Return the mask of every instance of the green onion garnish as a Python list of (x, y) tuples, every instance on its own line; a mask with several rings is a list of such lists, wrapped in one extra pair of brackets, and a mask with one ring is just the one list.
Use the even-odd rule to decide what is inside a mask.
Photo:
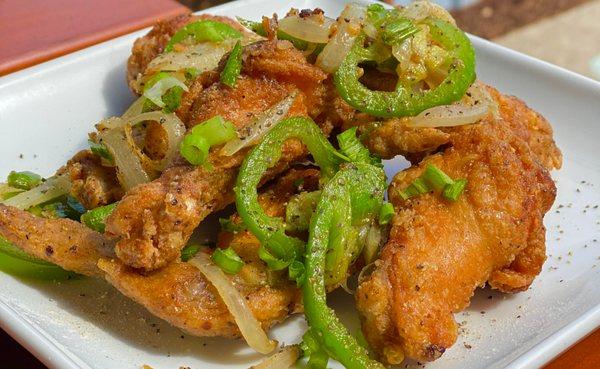
[(105, 229), (106, 218), (111, 214), (116, 207), (117, 203), (115, 203), (104, 206), (98, 207), (88, 211), (86, 213), (82, 214), (80, 219), (83, 224), (92, 229), (98, 232), (103, 233)]
[(392, 204), (388, 202), (385, 202), (381, 207), (379, 217), (379, 222), (381, 225), (388, 224), (389, 222), (392, 218), (394, 214), (394, 209)]
[(112, 163), (113, 162), (113, 158), (109, 151), (105, 145), (101, 143), (97, 143), (91, 140), (87, 140), (90, 147), (91, 152), (96, 155)]
[(288, 274), (290, 279), (295, 281), (298, 287), (302, 285), (304, 281), (305, 277), (305, 267), (303, 263), (297, 260), (295, 260), (289, 265), (288, 270)]
[(436, 190), (442, 190), (448, 185), (450, 185), (455, 181), (440, 169), (434, 165), (428, 164), (424, 172), (421, 177), (424, 180), (430, 185), (430, 187)]
[(211, 257), (212, 261), (218, 266), (226, 273), (231, 274), (237, 274), (241, 270), (244, 265), (243, 261), (231, 247), (226, 249), (216, 248)]
[(382, 162), (378, 159), (373, 157), (370, 152), (357, 137), (357, 127), (352, 127), (339, 134), (337, 138), (340, 149), (344, 155), (345, 155), (353, 162), (360, 162), (378, 165)]
[(402, 190), (398, 191), (398, 193), (404, 200), (435, 190), (440, 190), (445, 198), (452, 201), (456, 201), (457, 199), (464, 190), (467, 183), (467, 179), (462, 179), (454, 180), (439, 168), (429, 163), (422, 175), (414, 180), (409, 186)]
[(200, 245), (191, 244), (186, 246), (181, 250), (181, 255), (180, 257), (183, 262), (187, 262), (188, 261), (192, 258), (198, 253), (200, 249)]
[(39, 185), (42, 181), (42, 177), (35, 173), (28, 171), (17, 172), (15, 171), (11, 171), (8, 176), (7, 180), (8, 186), (12, 187), (25, 190), (29, 190)]
[(218, 43), (228, 39), (242, 38), (242, 33), (227, 24), (215, 21), (205, 20), (200, 20), (186, 25), (178, 31), (172, 36), (164, 50), (166, 52), (172, 52), (174, 45), (183, 41), (190, 37), (197, 43), (204, 42), (213, 42)]
[(225, 120), (220, 116), (216, 116), (192, 128), (185, 136), (180, 147), (180, 153), (188, 162), (194, 165), (203, 165), (208, 157), (210, 146), (222, 144), (237, 137), (234, 125), (230, 122)]
[(446, 187), (443, 192), (443, 196), (447, 199), (452, 201), (456, 201), (459, 196), (461, 195), (465, 188), (467, 183), (467, 179), (457, 179), (453, 184), (446, 186)]
[(235, 87), (236, 81), (241, 72), (242, 64), (242, 50), (241, 43), (239, 40), (235, 45), (230, 54), (224, 67), (220, 75), (220, 81), (224, 84), (230, 87)]

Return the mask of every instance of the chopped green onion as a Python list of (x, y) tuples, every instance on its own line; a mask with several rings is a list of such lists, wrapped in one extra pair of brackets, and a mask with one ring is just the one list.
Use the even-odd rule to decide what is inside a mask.
[(433, 190), (441, 190), (444, 197), (449, 200), (454, 201), (458, 198), (463, 191), (467, 183), (466, 179), (453, 180), (453, 179), (440, 169), (434, 165), (428, 164), (422, 175), (416, 179), (405, 189), (398, 191), (398, 194), (405, 200)]
[[(157, 106), (161, 108), (164, 108), (167, 113), (174, 111), (179, 105), (183, 91), (188, 91), (188, 87), (183, 82), (176, 78), (165, 72), (159, 72), (150, 79), (148, 81), (145, 85), (143, 91), (143, 96)], [(168, 100), (169, 105), (167, 107), (167, 101), (164, 100), (169, 93)], [(169, 92), (173, 89), (177, 89), (175, 91)]]
[(379, 223), (383, 225), (389, 223), (389, 222), (392, 218), (394, 214), (394, 209), (392, 204), (388, 202), (385, 202), (381, 207), (379, 217)]
[(244, 222), (236, 223), (231, 220), (232, 219), (226, 218), (219, 218), (219, 222), (222, 230), (228, 232), (233, 233), (237, 233), (245, 230), (248, 228), (242, 223)]
[(226, 249), (216, 248), (211, 257), (214, 263), (222, 269), (225, 273), (232, 274), (237, 274), (241, 270), (244, 265), (243, 261), (231, 247)]
[(114, 203), (109, 205), (98, 207), (88, 211), (82, 215), (80, 219), (83, 224), (92, 229), (98, 232), (103, 233), (105, 230), (105, 226), (106, 218), (112, 213), (118, 203)]
[(259, 257), (266, 262), (270, 269), (275, 270), (280, 270), (286, 267), (295, 260), (300, 253), (299, 251), (303, 246), (302, 242), (298, 239), (287, 237), (281, 229), (271, 235), (264, 245), (261, 246), (262, 252), (259, 248)]
[(452, 201), (456, 201), (460, 195), (461, 195), (465, 188), (467, 183), (467, 179), (459, 179), (453, 182), (453, 184), (447, 185), (443, 192), (443, 196), (447, 199)]
[(218, 43), (228, 39), (242, 38), (242, 33), (230, 26), (224, 23), (208, 20), (200, 20), (186, 25), (173, 35), (165, 48), (165, 52), (172, 52), (174, 45), (183, 41), (190, 37), (192, 37), (196, 43), (205, 42), (213, 42)]
[(303, 263), (297, 260), (295, 260), (289, 265), (288, 270), (288, 274), (290, 279), (296, 282), (296, 284), (299, 288), (303, 283), (305, 278), (305, 267)]
[(181, 255), (180, 257), (183, 262), (187, 262), (188, 261), (196, 255), (200, 250), (200, 245), (191, 244), (186, 246), (181, 250)]
[(180, 147), (180, 153), (188, 162), (194, 165), (202, 165), (208, 157), (210, 147), (214, 145), (220, 145), (237, 137), (234, 125), (230, 122), (225, 120), (220, 116), (216, 116), (192, 128), (189, 133), (185, 135)]
[(454, 183), (453, 179), (436, 166), (428, 163), (424, 172), (421, 177), (429, 184), (429, 186), (436, 190), (443, 190), (446, 186)]
[(303, 192), (293, 197), (287, 202), (285, 219), (286, 221), (286, 230), (293, 231), (303, 231), (308, 229), (310, 224), (310, 220), (321, 194), (320, 190), (312, 192)]
[(235, 87), (236, 81), (241, 72), (242, 64), (242, 51), (241, 42), (237, 41), (228, 58), (223, 70), (220, 75), (220, 81), (224, 84), (230, 87)]
[(367, 21), (373, 25), (373, 26), (377, 27), (381, 25), (385, 19), (387, 14), (387, 10), (380, 4), (375, 3), (368, 6), (367, 9)]
[(357, 127), (353, 127), (348, 129), (341, 133), (337, 137), (338, 143), (343, 154), (347, 156), (353, 162), (360, 162), (372, 164), (381, 164), (381, 161), (378, 159), (373, 157), (370, 152), (359, 140), (356, 135), (357, 131)]
[(162, 101), (165, 105), (163, 111), (168, 114), (174, 112), (180, 106), (183, 93), (185, 91), (181, 86), (176, 86), (167, 90), (162, 97)]
[(42, 181), (42, 177), (35, 173), (28, 171), (17, 172), (15, 171), (11, 171), (8, 176), (7, 181), (8, 185), (12, 187), (25, 190), (29, 190), (39, 185)]
[(96, 155), (110, 162), (114, 162), (113, 158), (109, 151), (105, 145), (101, 143), (97, 143), (91, 140), (87, 140), (90, 147), (91, 152)]

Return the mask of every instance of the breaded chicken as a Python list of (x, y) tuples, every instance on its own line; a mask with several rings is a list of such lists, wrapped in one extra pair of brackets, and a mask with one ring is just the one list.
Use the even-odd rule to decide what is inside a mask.
[[(239, 332), (234, 320), (214, 288), (194, 266), (177, 260), (157, 271), (144, 274), (125, 265), (113, 256), (111, 242), (102, 235), (89, 229), (82, 224), (68, 219), (46, 219), (36, 217), (27, 212), (0, 204), (0, 234), (31, 255), (57, 264), (68, 270), (94, 277), (105, 278), (125, 295), (147, 308), (150, 312), (193, 335), (208, 336), (239, 337)], [(237, 275), (231, 277), (235, 287), (239, 290), (257, 319), (267, 328), (296, 312), (301, 311), (301, 294), (295, 284), (289, 281), (286, 276), (271, 272), (258, 257), (259, 241), (247, 231), (234, 233), (221, 232), (218, 245), (224, 248), (231, 246), (244, 261), (245, 265)], [(312, 191), (318, 188), (319, 171), (315, 169), (292, 169), (259, 195), (259, 202), (270, 216), (283, 216), (286, 202), (298, 190), (297, 183), (301, 181), (305, 190)], [(235, 214), (232, 221), (240, 221)]]
[[(106, 235), (117, 240), (116, 255), (127, 265), (149, 271), (162, 267), (179, 256), (180, 249), (184, 246), (192, 232), (207, 215), (231, 203), (233, 199), (233, 187), (237, 174), (237, 170), (248, 150), (243, 150), (232, 156), (220, 156), (218, 149), (212, 151), (209, 160), (213, 169), (191, 166), (181, 161), (165, 171), (159, 179), (132, 189), (120, 202), (107, 221)], [(324, 72), (308, 63), (302, 54), (288, 42), (275, 40), (261, 42), (244, 48), (242, 73), (234, 89), (218, 82), (200, 90), (191, 105), (187, 124), (189, 128), (213, 116), (220, 115), (234, 124), (238, 130), (250, 125), (255, 117), (296, 91), (298, 95), (288, 114), (290, 116), (320, 114), (322, 104), (322, 85), (327, 76)], [(284, 145), (282, 157), (278, 165), (270, 170), (266, 178), (272, 178), (283, 171), (289, 163), (305, 158), (307, 153), (303, 145), (297, 140), (288, 140)]]
[[(420, 161), (426, 154), (431, 153), (443, 145), (452, 144), (450, 134), (457, 129), (453, 127), (445, 128), (412, 128), (407, 125), (406, 118), (400, 119), (391, 119), (384, 122), (376, 128), (370, 131), (364, 141), (371, 152), (385, 159), (390, 159), (398, 155), (406, 156), (414, 163)], [(513, 132), (527, 143), (541, 164), (549, 170), (561, 168), (562, 163), (562, 155), (554, 141), (552, 128), (548, 121), (542, 116), (528, 107), (524, 102), (515, 97), (503, 95), (493, 87), (485, 86), (498, 106), (498, 111), (500, 116)]]
[[(458, 330), (453, 314), (467, 307), (475, 289), (488, 283), (495, 288), (509, 292), (526, 289), (541, 269), (545, 256), (543, 217), (554, 201), (555, 186), (547, 171), (540, 163), (540, 157), (546, 157), (543, 151), (534, 152), (515, 130), (512, 123), (488, 119), (476, 124), (452, 129), (449, 138), (452, 146), (437, 154), (428, 157), (422, 162), (396, 175), (388, 192), (396, 211), (388, 242), (384, 247), (371, 275), (361, 281), (356, 294), (357, 305), (362, 317), (364, 335), (383, 361), (396, 364), (405, 356), (422, 361), (434, 360), (456, 341)], [(434, 164), (453, 178), (466, 178), (468, 182), (465, 192), (454, 202), (446, 200), (438, 193), (427, 193), (404, 201), (397, 192), (406, 188), (420, 175), (428, 164)]]
[(21, 249), (31, 255), (58, 265), (67, 270), (88, 276), (99, 277), (103, 275), (97, 267), (98, 260), (103, 257), (114, 257), (114, 243), (99, 233), (92, 230), (80, 223), (69, 219), (48, 219), (35, 216), (28, 212), (13, 207), (0, 204), (0, 234)]

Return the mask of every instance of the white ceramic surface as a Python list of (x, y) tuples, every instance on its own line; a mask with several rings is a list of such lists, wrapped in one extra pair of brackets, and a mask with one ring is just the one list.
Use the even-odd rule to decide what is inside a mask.
[[(478, 291), (469, 308), (456, 316), (463, 326), (457, 343), (439, 360), (426, 368), (536, 368), (600, 325), (600, 188), (600, 123), (600, 84), (559, 68), (473, 37), (477, 53), (479, 78), (504, 92), (517, 95), (553, 122), (557, 141), (564, 154), (564, 168), (553, 174), (558, 186), (558, 196), (554, 207), (546, 217), (549, 258), (542, 273), (527, 292), (511, 296), (501, 295), (486, 289)], [(155, 368), (245, 368), (259, 359), (240, 341), (195, 338), (181, 333), (122, 296), (102, 280), (83, 279), (55, 284), (20, 280), (0, 273), (0, 325), (51, 368), (133, 369), (148, 364)], [(1, 78), (0, 85), (0, 177), (4, 177), (11, 169), (30, 170), (49, 175), (78, 150), (86, 146), (86, 134), (100, 118), (122, 112), (133, 99), (125, 84), (125, 62), (134, 39), (146, 31), (140, 31)], [(235, 2), (214, 8), (210, 12), (256, 19), (264, 14), (283, 13), (291, 6), (302, 8), (320, 6), (329, 14), (337, 15), (345, 2), (251, 0)], [(303, 318), (296, 317), (273, 330), (273, 335), (282, 342), (296, 342), (304, 328)], [(331, 300), (353, 331), (357, 327), (352, 298), (337, 292)], [(401, 167), (401, 161), (388, 163), (389, 175)]]

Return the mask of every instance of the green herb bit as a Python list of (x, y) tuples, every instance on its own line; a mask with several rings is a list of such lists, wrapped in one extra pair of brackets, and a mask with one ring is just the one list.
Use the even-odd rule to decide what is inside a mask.
[(220, 75), (220, 81), (224, 84), (230, 87), (235, 87), (236, 81), (241, 72), (242, 64), (242, 51), (241, 42), (238, 40), (234, 47), (230, 53), (226, 63), (223, 70)]
[(191, 244), (186, 246), (181, 250), (181, 255), (180, 257), (183, 262), (187, 262), (188, 261), (196, 255), (200, 250), (201, 246), (195, 244)]
[(467, 179), (459, 179), (453, 182), (453, 184), (447, 185), (443, 192), (443, 196), (447, 199), (452, 201), (456, 201), (458, 198), (463, 192), (465, 188), (467, 183)]
[(211, 257), (214, 263), (222, 269), (225, 273), (230, 274), (237, 274), (241, 270), (244, 265), (243, 261), (231, 247), (226, 249), (216, 248)]
[(7, 181), (8, 185), (12, 187), (24, 190), (29, 190), (39, 185), (42, 181), (42, 177), (35, 173), (28, 171), (20, 171), (22, 172), (11, 171), (8, 176)]
[(379, 222), (381, 225), (388, 224), (389, 222), (392, 218), (394, 214), (394, 209), (392, 204), (388, 202), (385, 202), (382, 206), (380, 210), (379, 217)]
[(118, 203), (114, 203), (109, 205), (98, 207), (88, 211), (82, 215), (80, 219), (83, 224), (92, 229), (103, 234), (105, 230), (105, 225), (107, 217), (113, 212), (117, 204)]
[(191, 164), (196, 165), (200, 165), (204, 164), (208, 157), (210, 147), (214, 145), (220, 145), (237, 137), (235, 126), (230, 122), (225, 120), (220, 116), (216, 116), (192, 128), (185, 136), (180, 146), (180, 154)]

